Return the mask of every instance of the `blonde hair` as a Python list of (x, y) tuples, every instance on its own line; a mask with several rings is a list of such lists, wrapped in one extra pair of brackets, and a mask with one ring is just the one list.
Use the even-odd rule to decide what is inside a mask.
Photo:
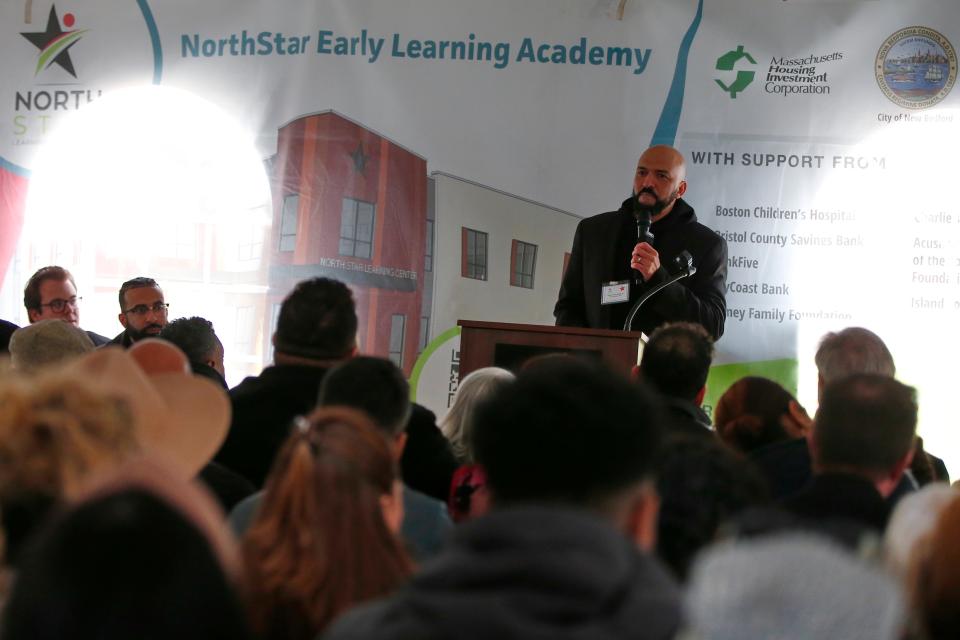
[(129, 408), (120, 400), (95, 391), (82, 381), (59, 374), (50, 374), (31, 378), (0, 376), (0, 511), (8, 543), (4, 560), (10, 562), (22, 540), (39, 521), (48, 509), (77, 495), (92, 476), (115, 466), (139, 449)]
[(485, 367), (472, 372), (460, 382), (453, 405), (438, 426), (450, 442), (454, 454), (459, 464), (472, 464), (474, 459), (471, 439), (475, 412), (477, 405), (505, 384), (515, 378), (514, 374), (504, 369), (496, 367)]
[(60, 495), (71, 488), (70, 483), (108, 463), (118, 463), (138, 448), (131, 415), (126, 405), (118, 399), (98, 393), (81, 381), (58, 375), (52, 375), (26, 380), (12, 377), (0, 380), (0, 497), (21, 489), (51, 492)]

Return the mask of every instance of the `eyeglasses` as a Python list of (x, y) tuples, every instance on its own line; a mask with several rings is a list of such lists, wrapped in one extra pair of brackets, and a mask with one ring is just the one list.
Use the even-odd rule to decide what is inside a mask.
[(53, 300), (48, 303), (43, 303), (38, 306), (43, 307), (50, 307), (52, 311), (58, 313), (63, 312), (68, 304), (75, 309), (78, 308), (78, 304), (82, 299), (82, 297), (73, 296), (68, 299), (60, 299), (58, 298)]
[(152, 312), (156, 314), (165, 314), (169, 307), (169, 303), (161, 302), (157, 302), (150, 306), (143, 304), (137, 305), (124, 311), (125, 314), (130, 314), (138, 316), (145, 316), (149, 313)]

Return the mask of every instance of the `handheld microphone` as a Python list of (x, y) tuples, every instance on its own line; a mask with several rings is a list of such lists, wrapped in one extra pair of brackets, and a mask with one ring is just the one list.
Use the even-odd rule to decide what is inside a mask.
[[(651, 224), (652, 224), (650, 211), (639, 207), (639, 204), (635, 196), (633, 204), (633, 215), (635, 218), (637, 226), (637, 244), (645, 242), (653, 246), (654, 236), (650, 231)], [(634, 276), (634, 286), (638, 287), (642, 284), (643, 280), (642, 274), (637, 270), (633, 268)]]
[(683, 279), (691, 276), (695, 274), (697, 270), (693, 263), (693, 258), (689, 251), (685, 250), (674, 258), (673, 263), (679, 267), (679, 271), (672, 275), (668, 280), (648, 291), (636, 302), (630, 310), (623, 326), (623, 331), (630, 331), (635, 317), (644, 303), (654, 295), (663, 289)]
[(646, 242), (652, 246), (654, 239), (654, 235), (650, 232), (651, 222), (651, 216), (649, 211), (641, 211), (636, 213), (637, 229), (637, 236), (638, 242)]

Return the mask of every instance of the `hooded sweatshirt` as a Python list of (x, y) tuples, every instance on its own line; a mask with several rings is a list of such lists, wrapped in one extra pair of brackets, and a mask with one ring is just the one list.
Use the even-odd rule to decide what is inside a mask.
[(360, 639), (456, 639), (595, 640), (607, 638), (671, 639), (680, 624), (680, 595), (673, 581), (652, 557), (640, 552), (631, 541), (598, 516), (579, 511), (538, 507), (497, 511), (457, 528), (447, 548), (396, 595), (353, 611), (336, 621), (326, 636), (329, 640)]

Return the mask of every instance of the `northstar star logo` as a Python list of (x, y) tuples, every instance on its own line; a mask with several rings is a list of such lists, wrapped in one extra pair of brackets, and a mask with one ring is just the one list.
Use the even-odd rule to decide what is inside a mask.
[[(63, 30), (56, 12), (56, 6), (52, 4), (45, 31), (20, 34), (37, 47), (40, 51), (35, 71), (35, 75), (56, 63), (73, 77), (77, 77), (69, 52), (70, 48), (79, 41), (88, 30)], [(66, 13), (63, 22), (68, 29), (74, 25), (76, 19), (72, 13)]]

